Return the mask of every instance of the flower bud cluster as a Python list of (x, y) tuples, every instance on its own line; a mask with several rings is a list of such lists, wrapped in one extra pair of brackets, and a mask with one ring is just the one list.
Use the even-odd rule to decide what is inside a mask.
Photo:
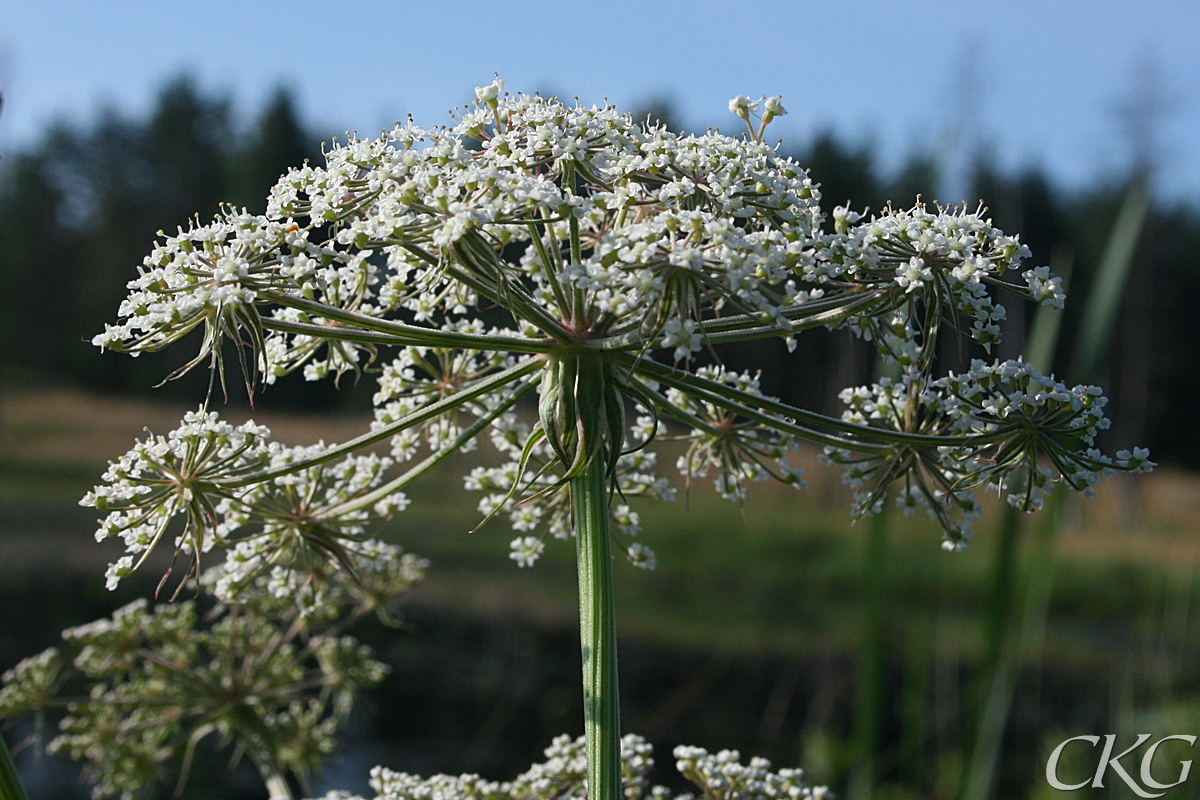
[[(845, 466), (843, 481), (855, 490), (852, 511), (856, 517), (871, 516), (881, 511), (889, 491), (900, 481), (895, 503), (907, 515), (922, 507), (941, 525), (946, 549), (962, 549), (971, 534), (971, 525), (981, 511), (972, 491), (957, 486), (957, 471), (962, 465), (950, 457), (947, 449), (897, 445), (879, 452), (865, 454), (828, 446), (822, 456), (823, 460)], [(941, 398), (933, 391), (922, 391), (914, 376), (907, 374), (903, 380), (882, 379), (875, 385), (844, 389), (839, 398), (849, 407), (843, 414), (845, 421), (899, 432), (935, 435), (952, 435), (962, 431), (947, 424)]]
[[(487, 108), (466, 116), (453, 130), (425, 130), (409, 124), (376, 141), (352, 140), (327, 152), (325, 167), (304, 166), (285, 175), (274, 190), (265, 217), (230, 213), (208, 226), (167, 239), (151, 256), (120, 315), (127, 320), (96, 339), (103, 346), (134, 351), (159, 347), (207, 319), (213, 340), (261, 324), (253, 305), (270, 301), (269, 292), (296, 293), (335, 307), (379, 315), (400, 308), (420, 321), (468, 313), (478, 302), (481, 285), (528, 283), (527, 295), (546, 301), (552, 316), (565, 313), (563, 287), (585, 291), (589, 307), (616, 315), (608, 327), (639, 326), (654, 334), (671, 320), (693, 322), (702, 305), (760, 312), (777, 317), (793, 295), (784, 289), (793, 269), (813, 248), (820, 217), (816, 188), (801, 169), (762, 144), (714, 134), (686, 136), (640, 126), (610, 108), (571, 108), (537, 96), (502, 100), (502, 124), (489, 134), (481, 127)], [(285, 332), (245, 342), (259, 351), (269, 379), (306, 363), (320, 346), (313, 335)], [(352, 346), (329, 344), (328, 353), (307, 371), (314, 378), (352, 368), (361, 360)], [(525, 253), (518, 263), (497, 262), (496, 249), (520, 242)], [(290, 307), (270, 318), (298, 324), (316, 320)], [(588, 244), (575, 257), (566, 246), (574, 225)], [(465, 147), (465, 136), (484, 135), (482, 151)], [(319, 245), (308, 239), (330, 229), (334, 235)], [(436, 268), (445, 255), (455, 260), (457, 269)]]
[(222, 364), (221, 342), (227, 338), (254, 351), (268, 376), (277, 373), (266, 362), (258, 305), (261, 293), (300, 288), (318, 265), (328, 265), (346, 257), (334, 249), (310, 243), (307, 233), (292, 222), (228, 209), (211, 224), (182, 229), (156, 246), (139, 269), (139, 276), (129, 283), (130, 294), (119, 308), (120, 324), (110, 325), (91, 341), (98, 346), (132, 354), (157, 350), (177, 341), (201, 324), (205, 332), (200, 352), (183, 370), (189, 369), (209, 356), (218, 367)]
[(49, 706), (53, 701), (55, 688), (59, 681), (62, 669), (62, 658), (58, 648), (49, 648), (41, 653), (22, 660), (0, 676), (3, 688), (0, 692), (0, 718), (12, 718), (28, 711), (39, 711)]
[(752, 758), (747, 765), (740, 764), (740, 753), (735, 750), (723, 750), (713, 755), (703, 748), (680, 746), (675, 748), (674, 754), (679, 772), (702, 789), (703, 797), (715, 800), (742, 800), (746, 798), (769, 800), (822, 800), (832, 796), (826, 787), (809, 787), (803, 780), (803, 769), (782, 769), (777, 772), (771, 772), (771, 762), (764, 758)]
[[(447, 399), (476, 381), (498, 370), (513, 365), (514, 359), (503, 352), (485, 352), (443, 348), (410, 347), (402, 350), (392, 362), (384, 366), (378, 377), (378, 391), (374, 394), (375, 414), (374, 429), (382, 429), (430, 404)], [(408, 428), (392, 438), (392, 455), (400, 462), (411, 460), (423, 443), (434, 451), (442, 450), (461, 435), (465, 420), (470, 416), (479, 417), (506, 396), (502, 390), (456, 411), (440, 415), (417, 428)], [(456, 331), (484, 333), (481, 321), (468, 322), (464, 320), (454, 326)], [(461, 446), (463, 452), (473, 451), (477, 443), (472, 439)]]
[(957, 428), (993, 441), (986, 455), (973, 448), (977, 470), (973, 480), (1005, 493), (1010, 504), (1028, 512), (1040, 508), (1057, 481), (1090, 497), (1099, 480), (1115, 471), (1146, 472), (1155, 466), (1144, 449), (1138, 449), (1140, 458), (1124, 452), (1114, 459), (1101, 453), (1095, 446), (1095, 436), (1110, 425), (1103, 411), (1107, 401), (1099, 387), (1081, 385), (1070, 388), (1019, 360), (989, 364), (976, 360), (965, 374), (950, 375), (936, 382), (935, 388), (946, 395), (946, 412)]
[[(329, 626), (347, 610), (343, 608), (319, 625), (295, 619), (294, 604), (273, 602), (262, 592), (263, 601), (238, 607), (218, 606), (203, 615), (196, 600), (153, 606), (141, 599), (118, 610), (111, 616), (63, 632), (64, 644), (25, 661), (5, 674), (0, 697), (0, 718), (65, 709), (58, 736), (49, 743), (49, 750), (83, 761), (96, 798), (139, 796), (161, 778), (167, 758), (181, 754), (187, 763), (198, 740), (214, 733), (223, 746), (231, 744), (269, 774), (291, 773), (302, 779), (318, 770), (333, 746), (333, 737), (357, 693), (382, 681), (388, 669), (369, 650), (347, 635), (334, 635)], [(366, 609), (351, 610), (351, 620)]]

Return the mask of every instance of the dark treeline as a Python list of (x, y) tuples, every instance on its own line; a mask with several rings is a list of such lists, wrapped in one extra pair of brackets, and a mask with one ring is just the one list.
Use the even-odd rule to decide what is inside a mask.
[[(0, 303), (0, 335), (4, 342), (0, 372), (7, 384), (51, 383), (116, 393), (145, 393), (193, 399), (203, 396), (209, 375), (202, 369), (152, 390), (181, 363), (182, 349), (132, 358), (104, 356), (88, 342), (111, 321), (137, 268), (161, 231), (172, 234), (194, 216), (207, 223), (223, 203), (262, 212), (271, 186), (290, 167), (321, 158), (320, 142), (302, 126), (290, 95), (280, 89), (248, 127), (236, 127), (227, 98), (203, 95), (188, 77), (180, 77), (165, 86), (147, 119), (129, 119), (107, 109), (89, 126), (61, 122), (50, 129), (40, 145), (25, 153), (5, 154), (0, 205), (0, 274), (11, 284)], [(335, 395), (329, 387), (319, 387), (307, 401), (326, 408)], [(294, 405), (300, 401), (294, 390), (279, 393)]]
[[(128, 282), (160, 230), (170, 233), (194, 215), (206, 222), (223, 202), (261, 212), (270, 187), (288, 167), (320, 159), (320, 139), (304, 127), (287, 92), (280, 90), (248, 125), (236, 125), (227, 99), (202, 94), (190, 79), (180, 78), (164, 87), (150, 116), (134, 120), (109, 111), (90, 124), (59, 123), (29, 152), (5, 154), (0, 191), (0, 270), (6, 290), (0, 297), (0, 374), (6, 384), (62, 384), (113, 393), (144, 393), (197, 399), (209, 379), (203, 370), (151, 390), (188, 356), (178, 348), (136, 359), (103, 356), (87, 341), (113, 319)], [(1105, 359), (1102, 381), (1111, 399), (1117, 447), (1149, 442), (1157, 460), (1200, 467), (1200, 418), (1190, 413), (1200, 377), (1191, 367), (1200, 337), (1193, 323), (1200, 308), (1200, 209), (1155, 205), (1143, 230), (1123, 304), (1116, 338)], [(1031, 265), (1070, 263), (1071, 275), (1056, 374), (1068, 374), (1073, 333), (1128, 180), (1116, 180), (1085, 192), (1064, 192), (1036, 170), (1016, 175), (1000, 173), (982, 158), (973, 168), (968, 195), (981, 199), (1000, 228), (1019, 234), (1035, 253)], [(757, 343), (719, 354), (730, 367), (763, 369), (764, 389), (791, 402), (837, 414), (837, 393), (843, 387), (869, 381), (875, 366), (872, 351), (845, 331), (804, 334), (792, 355), (778, 342)], [(940, 179), (935, 158), (917, 157), (891, 175), (878, 168), (868, 148), (850, 146), (830, 134), (789, 153), (808, 166), (821, 187), (827, 212), (848, 201), (855, 209), (909, 206), (918, 195), (933, 202)], [(295, 380), (268, 389), (263, 402), (295, 408), (324, 408), (361, 402), (369, 387), (339, 396), (327, 382), (301, 390)], [(1005, 339), (993, 354), (1010, 358), (1021, 352), (1033, 311), (1009, 297)], [(948, 367), (987, 354), (947, 347)]]

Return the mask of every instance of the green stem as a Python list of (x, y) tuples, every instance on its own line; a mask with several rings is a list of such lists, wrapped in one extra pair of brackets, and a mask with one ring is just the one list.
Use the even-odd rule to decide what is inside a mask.
[[(881, 452), (886, 443), (928, 447), (981, 446), (989, 444), (997, 438), (998, 434), (954, 435), (917, 434), (869, 426), (834, 418), (788, 405), (769, 397), (753, 394), (719, 382), (703, 378), (696, 374), (674, 369), (645, 358), (639, 359), (627, 356), (623, 364), (630, 371), (726, 409), (785, 433), (818, 443), (826, 443), (860, 452)], [(862, 441), (841, 441), (798, 426), (798, 422), (859, 437)]]
[(284, 776), (276, 772), (264, 770), (264, 778), (269, 794), (269, 800), (294, 800), (294, 796)]
[[(387, 333), (363, 329), (335, 327), (268, 318), (261, 321), (264, 330), (303, 335), (326, 341), (343, 341), (365, 345), (377, 345), (395, 347), (415, 347), (472, 349), (487, 352), (550, 352), (552, 344), (533, 340), (523, 340), (534, 344), (529, 347), (519, 344), (510, 345), (482, 342), (483, 337), (474, 343), (466, 343), (461, 337), (455, 336), (443, 339), (433, 335), (424, 339), (406, 338)], [(521, 341), (513, 339), (514, 343)]]
[(254, 472), (223, 484), (226, 488), (236, 488), (262, 482), (317, 466), (390, 437), (401, 431), (438, 416), (467, 402), (495, 391), (507, 384), (541, 368), (542, 360), (534, 357), (480, 380), (456, 394), (425, 406), (383, 427), (331, 448), (312, 458), (302, 459), (275, 469)]
[[(782, 316), (795, 323), (790, 332), (796, 333), (809, 328), (831, 324), (878, 301), (881, 293), (874, 292), (860, 295), (842, 295), (808, 302), (781, 310)], [(739, 314), (731, 316), (699, 321), (696, 330), (697, 334), (714, 343), (721, 343), (783, 337), (787, 333), (777, 324), (762, 325), (762, 314)], [(641, 351), (647, 349), (646, 336), (643, 319), (622, 326), (620, 331), (594, 342), (597, 349)]]
[(2, 736), (0, 736), (0, 800), (27, 800), (27, 796), (20, 781), (14, 764)]
[(411, 483), (446, 458), (457, 453), (464, 446), (536, 386), (535, 381), (529, 381), (516, 388), (507, 399), (482, 416), (477, 421), (467, 428), (452, 442), (393, 480), (362, 496), (345, 502), (329, 509), (324, 513), (327, 518), (335, 518), (340, 515), (368, 508)]
[(605, 458), (594, 457), (582, 473), (570, 482), (574, 510), (579, 582), (581, 644), (583, 667), (585, 733), (588, 767), (588, 800), (618, 800), (622, 799), (614, 592)]
[[(578, 218), (572, 213), (568, 215), (569, 242), (571, 263), (578, 266), (582, 264), (582, 252), (579, 223)], [(574, 309), (573, 313), (577, 325), (586, 317), (586, 304), (583, 290), (577, 287), (573, 291)], [(567, 194), (575, 195), (575, 170), (573, 161), (569, 161), (564, 165), (562, 182)]]
[(493, 352), (542, 353), (550, 350), (552, 345), (543, 341), (512, 336), (474, 334), (419, 326), (374, 317), (345, 309), (341, 309), (311, 300), (279, 293), (264, 293), (265, 297), (280, 304), (325, 319), (357, 327), (353, 328), (342, 328), (272, 319), (263, 319), (263, 327), (286, 332), (298, 333), (326, 339), (341, 339), (358, 342), (398, 346), (455, 347)]

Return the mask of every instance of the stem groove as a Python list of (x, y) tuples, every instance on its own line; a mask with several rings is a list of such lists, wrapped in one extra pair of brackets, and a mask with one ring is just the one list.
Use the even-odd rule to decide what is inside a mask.
[(605, 459), (596, 454), (580, 475), (570, 481), (575, 523), (579, 584), (581, 650), (582, 654), (589, 800), (618, 800), (622, 799), (614, 592)]

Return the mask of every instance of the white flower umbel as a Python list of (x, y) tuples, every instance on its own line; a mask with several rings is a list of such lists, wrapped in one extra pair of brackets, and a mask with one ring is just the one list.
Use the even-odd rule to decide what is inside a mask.
[(922, 343), (922, 370), (928, 370), (938, 326), (945, 322), (956, 326), (959, 333), (987, 347), (997, 340), (1004, 309), (989, 295), (989, 287), (1001, 288), (1015, 295), (1061, 309), (1064, 297), (1059, 278), (1050, 276), (1047, 267), (1022, 270), (1022, 285), (1003, 281), (1008, 272), (1021, 270), (1021, 261), (1030, 254), (1026, 246), (992, 226), (981, 208), (971, 213), (966, 207), (929, 209), (920, 204), (910, 210), (896, 211), (888, 207), (883, 214), (861, 223), (861, 216), (838, 209), (836, 232), (823, 240), (823, 256), (808, 269), (809, 277), (826, 287), (844, 287), (848, 285), (882, 290), (881, 305), (870, 314), (850, 321), (853, 327), (875, 342), (885, 355), (907, 365), (896, 344), (914, 340)]
[[(486, 780), (477, 775), (435, 775), (428, 778), (381, 768), (372, 769), (370, 783), (377, 800), (429, 800), (434, 797), (461, 800), (584, 800), (588, 797), (586, 745), (582, 737), (575, 739), (564, 735), (555, 738), (544, 752), (546, 761), (534, 765), (512, 781), (499, 782)], [(713, 755), (702, 748), (679, 746), (674, 751), (678, 771), (702, 791), (702, 796), (716, 800), (823, 800), (832, 796), (824, 786), (808, 786), (800, 769), (783, 769), (775, 773), (769, 760), (754, 757), (747, 765), (741, 764), (738, 751), (721, 751)], [(675, 794), (667, 787), (650, 785), (649, 774), (654, 766), (653, 747), (642, 737), (630, 733), (619, 743), (625, 800), (687, 800), (695, 796), (691, 793)], [(319, 800), (363, 800), (342, 792), (330, 792)]]
[[(147, 259), (116, 324), (97, 339), (104, 347), (136, 353), (165, 346), (203, 323), (206, 333), (199, 356), (220, 366), (221, 340), (233, 340), (252, 387), (296, 369), (313, 381), (383, 365), (372, 431), (346, 444), (292, 452), (254, 444), (213, 443), (219, 462), (190, 465), (188, 452), (132, 457), (131, 470), (115, 467), (88, 502), (117, 509), (105, 530), (125, 536), (132, 553), (114, 568), (118, 578), (162, 538), (170, 519), (182, 516), (185, 545), (198, 553), (217, 541), (235, 547), (227, 576), (264, 574), (282, 594), (312, 565), (353, 560), (365, 515), (400, 509), (400, 491), (446, 456), (490, 439), (508, 463), (471, 470), (466, 485), (482, 492), (481, 514), (506, 516), (517, 534), (512, 558), (527, 567), (551, 538), (575, 539), (579, 566), (590, 788), (596, 800), (617, 800), (621, 794), (610, 540), (635, 534), (637, 519), (611, 496), (670, 498), (674, 490), (655, 473), (654, 438), (687, 440), (683, 478), (711, 475), (722, 495), (740, 500), (748, 483), (771, 476), (802, 486), (786, 454), (801, 441), (823, 446), (862, 486), (858, 512), (873, 510), (897, 481), (906, 507), (927, 506), (955, 545), (975, 510), (969, 487), (997, 484), (1023, 508), (1034, 508), (1050, 481), (1086, 489), (1104, 469), (1145, 469), (1150, 462), (1137, 452), (1110, 462), (1091, 449), (1095, 395), (1044, 387), (1040, 377), (1001, 365), (942, 380), (934, 372), (934, 342), (946, 326), (985, 346), (996, 341), (1003, 312), (994, 290), (1059, 307), (1062, 285), (1045, 268), (1022, 268), (1025, 245), (994, 228), (981, 210), (917, 207), (871, 217), (840, 208), (827, 228), (816, 187), (802, 168), (761, 141), (766, 124), (786, 112), (779, 98), (734, 98), (729, 109), (746, 124), (749, 138), (679, 134), (639, 123), (609, 107), (572, 107), (544, 97), (506, 94), (500, 80), (477, 90), (477, 103), (450, 129), (402, 125), (374, 141), (354, 138), (327, 151), (324, 165), (299, 167), (280, 178), (261, 217), (228, 210), (212, 222), (163, 241)], [(867, 389), (847, 419), (829, 418), (765, 397), (752, 376), (696, 365), (729, 343), (798, 336), (815, 327), (848, 327), (872, 341), (906, 376), (899, 385)], [(390, 441), (390, 459), (343, 462), (360, 448)], [(537, 393), (537, 419), (530, 425), (511, 410), (521, 397)], [(647, 548), (616, 543), (640, 567), (655, 563)]]
[(227, 538), (228, 529), (223, 520), (240, 493), (233, 487), (238, 478), (263, 467), (268, 459), (266, 441), (270, 431), (251, 422), (236, 427), (219, 419), (215, 412), (188, 412), (180, 427), (166, 436), (154, 436), (140, 442), (122, 458), (110, 464), (103, 477), (105, 481), (82, 499), (80, 503), (107, 514), (95, 535), (98, 541), (117, 536), (123, 539), (128, 554), (109, 567), (107, 582), (110, 589), (141, 564), (177, 521), (179, 526), (174, 532), (176, 550), (193, 556), (194, 572), (198, 567), (200, 554)]
[(1026, 511), (1038, 510), (1054, 486), (1061, 483), (1090, 496), (1099, 479), (1117, 468), (1135, 473), (1153, 468), (1145, 449), (1118, 452), (1116, 461), (1095, 449), (1095, 435), (1109, 425), (1102, 410), (1106, 402), (1098, 386), (1067, 387), (1019, 360), (991, 363), (976, 360), (967, 373), (950, 375), (922, 387), (916, 375), (843, 391), (840, 398), (848, 405), (844, 420), (889, 429), (964, 440), (961, 445), (933, 448), (900, 445), (874, 454), (858, 454), (835, 447), (825, 448), (826, 459), (846, 465), (844, 481), (856, 489), (855, 514), (861, 516), (878, 513), (890, 486), (898, 483), (901, 487), (896, 503), (908, 513), (921, 506), (942, 523), (948, 549), (961, 549), (970, 535), (970, 525), (981, 510), (971, 489), (981, 486), (1004, 493), (1011, 505)]

